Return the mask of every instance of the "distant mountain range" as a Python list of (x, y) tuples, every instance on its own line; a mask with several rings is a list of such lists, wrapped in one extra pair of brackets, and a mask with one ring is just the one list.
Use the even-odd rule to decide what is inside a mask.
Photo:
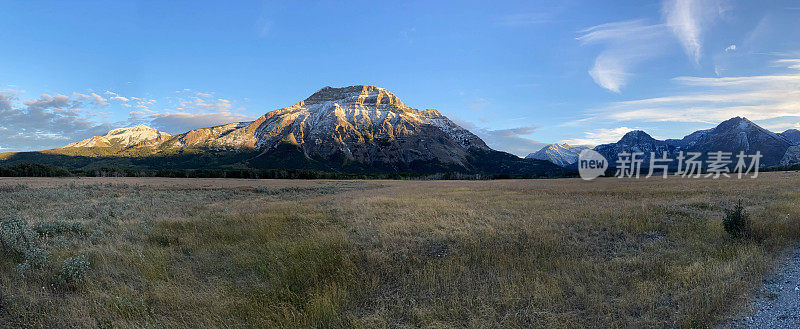
[[(421, 111), (407, 106), (391, 92), (381, 87), (361, 85), (341, 88), (325, 87), (304, 100), (288, 107), (268, 112), (252, 122), (236, 122), (218, 126), (196, 129), (177, 135), (171, 135), (143, 125), (111, 130), (106, 134), (71, 143), (62, 148), (36, 152), (0, 153), (0, 165), (28, 162), (57, 165), (70, 169), (91, 170), (103, 168), (138, 169), (300, 169), (350, 173), (425, 173), (448, 172), (533, 175), (558, 175), (575, 168), (579, 153), (588, 147), (553, 144), (529, 155), (525, 159), (489, 148), (483, 140), (433, 109)], [(728, 120), (711, 129), (697, 131), (681, 139), (658, 140), (643, 131), (630, 131), (617, 142), (595, 146), (594, 150), (605, 156), (613, 166), (620, 152), (643, 152), (647, 163), (651, 152), (675, 158), (680, 152), (762, 152), (761, 166), (774, 166), (800, 163), (800, 131), (793, 129), (780, 133), (775, 133), (762, 128), (745, 118), (737, 117)]]
[(454, 123), (434, 109), (421, 111), (407, 106), (391, 92), (381, 87), (360, 85), (341, 88), (325, 87), (304, 100), (288, 107), (268, 112), (253, 122), (238, 122), (212, 127), (196, 129), (177, 135), (171, 135), (143, 125), (112, 130), (107, 134), (69, 144), (63, 148), (43, 151), (0, 154), (0, 164), (31, 162), (60, 165), (73, 169), (91, 169), (107, 167), (135, 169), (195, 169), (220, 168), (298, 169), (361, 173), (370, 172), (447, 172), (513, 174), (555, 174), (564, 171), (550, 162), (533, 159), (524, 159), (489, 148), (479, 137)]
[[(644, 153), (644, 165), (648, 165), (651, 151), (660, 157), (666, 152), (669, 158), (675, 159), (680, 152), (699, 152), (705, 154), (720, 151), (733, 153), (735, 157), (741, 150), (750, 155), (759, 150), (763, 156), (760, 161), (761, 166), (775, 166), (795, 164), (800, 163), (800, 131), (793, 129), (780, 133), (774, 133), (763, 128), (743, 117), (736, 117), (723, 122), (711, 129), (696, 131), (680, 139), (657, 140), (645, 132), (640, 130), (628, 132), (618, 142), (595, 146), (594, 150), (603, 155), (614, 165), (618, 155), (623, 152), (633, 153), (638, 152)], [(553, 163), (566, 168), (572, 168), (576, 162), (581, 149), (565, 145), (552, 144), (535, 153), (531, 154), (528, 158), (547, 160)]]

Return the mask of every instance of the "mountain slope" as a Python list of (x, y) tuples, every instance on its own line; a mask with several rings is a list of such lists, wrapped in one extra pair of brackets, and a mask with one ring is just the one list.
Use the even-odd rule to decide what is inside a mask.
[(574, 147), (567, 144), (551, 144), (534, 153), (529, 154), (526, 158), (529, 159), (536, 159), (549, 161), (561, 167), (566, 167), (577, 162), (581, 151), (588, 148), (584, 146), (576, 146)]
[(789, 141), (794, 145), (800, 145), (800, 130), (794, 129), (790, 129), (778, 134), (779, 135), (785, 138)]

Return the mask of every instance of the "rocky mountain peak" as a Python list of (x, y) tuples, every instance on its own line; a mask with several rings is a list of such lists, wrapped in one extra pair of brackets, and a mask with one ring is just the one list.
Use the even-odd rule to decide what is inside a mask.
[(645, 132), (641, 130), (635, 130), (627, 133), (623, 136), (620, 142), (625, 143), (636, 143), (651, 142), (656, 140), (651, 136)]
[(720, 130), (734, 130), (743, 131), (752, 128), (760, 128), (755, 124), (751, 121), (744, 117), (738, 117), (738, 116), (727, 120), (719, 124), (715, 129)]
[(358, 85), (346, 87), (336, 88), (327, 86), (319, 90), (297, 105), (304, 106), (308, 106), (329, 103), (336, 103), (344, 107), (356, 105), (378, 108), (383, 107), (392, 107), (400, 109), (408, 109), (408, 107), (397, 97), (387, 89), (375, 86), (363, 85)]

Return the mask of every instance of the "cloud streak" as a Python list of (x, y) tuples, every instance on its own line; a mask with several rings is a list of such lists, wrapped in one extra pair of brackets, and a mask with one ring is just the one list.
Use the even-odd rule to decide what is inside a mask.
[(511, 153), (521, 157), (526, 156), (539, 150), (548, 144), (533, 140), (523, 136), (530, 135), (539, 128), (536, 126), (527, 126), (504, 129), (489, 129), (479, 127), (472, 123), (453, 118), (453, 121), (460, 126), (472, 132), (486, 142), (491, 148)]
[[(665, 0), (662, 4), (662, 23), (650, 24), (644, 20), (639, 19), (608, 23), (595, 26), (579, 31), (580, 35), (577, 39), (584, 45), (602, 45), (603, 49), (598, 55), (588, 73), (599, 86), (619, 94), (633, 76), (631, 72), (644, 63), (667, 53), (670, 43), (677, 40), (695, 65), (699, 65), (703, 50), (702, 41), (704, 30), (718, 19), (725, 11), (724, 1), (720, 0)], [(736, 50), (735, 45), (725, 51)]]
[(602, 24), (580, 31), (581, 35), (577, 39), (584, 45), (601, 45), (605, 47), (597, 57), (589, 73), (595, 82), (602, 87), (619, 94), (622, 88), (627, 84), (628, 80), (632, 77), (631, 70), (662, 53), (666, 45), (662, 40), (669, 35), (664, 25), (655, 25), (647, 24), (643, 19)]
[(624, 127), (608, 128), (601, 128), (586, 132), (584, 137), (580, 138), (565, 140), (563, 142), (574, 146), (578, 145), (593, 146), (609, 143), (616, 142), (622, 138), (627, 133), (636, 129), (622, 126)]
[(680, 42), (686, 53), (694, 62), (697, 66), (702, 56), (702, 36), (705, 28), (714, 22), (725, 11), (723, 2), (719, 0), (668, 0), (663, 2), (662, 9), (662, 13), (666, 23)]
[(763, 120), (787, 117), (800, 117), (800, 59), (782, 59), (774, 63), (784, 68), (784, 72), (779, 74), (714, 78), (700, 77), (679, 77), (672, 80), (684, 87), (691, 87), (691, 92), (662, 97), (649, 98), (631, 101), (617, 102), (598, 112), (594, 116), (620, 121), (673, 122), (717, 123), (735, 116), (745, 116), (752, 120)]

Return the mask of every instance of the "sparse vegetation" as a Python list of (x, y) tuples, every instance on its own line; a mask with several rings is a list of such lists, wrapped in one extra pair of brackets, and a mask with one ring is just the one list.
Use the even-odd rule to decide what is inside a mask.
[[(0, 259), (0, 327), (558, 327), (710, 327), (745, 304), (749, 293), (772, 267), (777, 255), (800, 236), (800, 175), (793, 173), (767, 173), (754, 180), (601, 180), (417, 181), (340, 181), (109, 179), (0, 179), (0, 211), (3, 215), (3, 255)], [(732, 244), (721, 222), (729, 199), (747, 199), (747, 213), (753, 230), (763, 236)], [(9, 246), (27, 246), (26, 239), (48, 254), (41, 269), (15, 270), (27, 257)]]

